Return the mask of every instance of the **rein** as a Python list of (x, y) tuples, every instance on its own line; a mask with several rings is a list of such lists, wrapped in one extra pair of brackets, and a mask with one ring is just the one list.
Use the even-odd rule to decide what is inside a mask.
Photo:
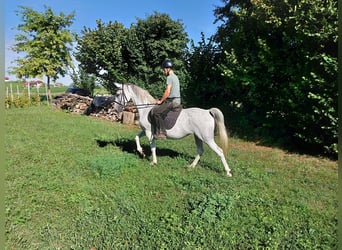
[[(124, 89), (122, 86), (122, 90), (121, 101), (123, 102), (119, 102), (114, 100), (113, 102), (123, 107), (127, 105), (125, 104), (129, 101), (125, 94)], [(139, 107), (142, 108), (148, 108), (150, 106), (154, 106), (157, 104), (151, 104), (145, 103), (147, 104), (135, 104), (134, 107), (135, 105), (138, 109)]]
[[(150, 106), (154, 106), (158, 104), (151, 104), (145, 103), (147, 104), (134, 104), (134, 106), (142, 108), (148, 108)], [(126, 102), (121, 103), (116, 101), (112, 101), (115, 103), (119, 105), (124, 107), (125, 105), (126, 107)]]
[(154, 106), (158, 104), (151, 104), (145, 103), (147, 104), (138, 104), (134, 105), (134, 106), (146, 108), (150, 106)]

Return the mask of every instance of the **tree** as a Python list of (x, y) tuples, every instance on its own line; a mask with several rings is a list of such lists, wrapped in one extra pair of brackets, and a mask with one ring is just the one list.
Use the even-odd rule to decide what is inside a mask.
[(79, 67), (87, 73), (89, 74), (93, 74), (101, 80), (103, 86), (110, 92), (114, 93), (115, 87), (114, 82), (127, 82), (126, 65), (123, 59), (123, 50), (124, 50), (127, 31), (124, 26), (124, 25), (118, 22), (109, 22), (107, 25), (100, 20), (96, 20), (97, 27), (96, 29), (84, 28), (82, 31), (82, 36), (77, 38), (77, 45), (75, 55), (76, 60), (80, 62)]
[(249, 123), (258, 128), (258, 131), (289, 142), (295, 142), (320, 152), (335, 154), (337, 150), (337, 2), (333, 0), (301, 0), (297, 1), (275, 0), (231, 0), (226, 2), (225, 6), (217, 8), (215, 12), (218, 21), (223, 21), (216, 35), (217, 42), (221, 45), (226, 60), (221, 66), (225, 77), (227, 92), (231, 93), (230, 98), (237, 104), (235, 108), (244, 113)]
[(84, 71), (83, 69), (79, 68), (77, 73), (74, 67), (70, 76), (73, 82), (73, 85), (77, 87), (81, 88), (87, 91), (87, 93), (89, 96), (93, 96), (94, 95), (94, 91), (96, 84), (96, 78), (93, 74), (89, 74)]
[(64, 76), (67, 72), (68, 67), (72, 65), (72, 61), (70, 53), (73, 40), (73, 35), (67, 28), (73, 23), (74, 13), (66, 15), (63, 12), (56, 16), (50, 7), (45, 7), (45, 12), (43, 13), (38, 12), (28, 7), (20, 6), (20, 10), (17, 15), (21, 15), (23, 23), (19, 24), (17, 28), (21, 33), (17, 34), (15, 38), (16, 43), (12, 49), (16, 52), (24, 52), (24, 56), (16, 60), (16, 65), (12, 70), (19, 78), (28, 77), (47, 76), (47, 82), (48, 94), (51, 101), (50, 79), (56, 80), (59, 75)]
[(108, 91), (113, 92), (116, 90), (114, 82), (132, 82), (148, 90), (153, 95), (160, 95), (163, 90), (163, 86), (160, 83), (164, 81), (163, 75), (160, 66), (162, 61), (167, 58), (173, 60), (176, 68), (181, 79), (185, 74), (184, 63), (187, 40), (187, 35), (184, 31), (183, 25), (178, 21), (171, 20), (169, 16), (165, 14), (154, 13), (153, 15), (147, 17), (146, 20), (138, 19), (136, 24), (132, 24), (130, 28), (125, 28), (124, 25), (116, 21), (105, 24), (101, 20), (97, 20), (97, 29), (84, 28), (81, 35), (77, 40), (77, 51), (75, 54), (76, 59), (80, 62), (80, 66), (88, 73), (94, 74), (101, 80), (102, 84)]
[(212, 37), (206, 40), (204, 35), (202, 32), (201, 39), (196, 46), (191, 40), (191, 46), (188, 53), (186, 61), (187, 63), (187, 71), (189, 75), (189, 81), (188, 86), (185, 92), (186, 98), (191, 106), (196, 106), (198, 105), (203, 108), (208, 108), (214, 106), (221, 107), (220, 103), (223, 103), (226, 96), (224, 85), (222, 85), (223, 79), (219, 67), (217, 67), (221, 62), (221, 54), (218, 45), (214, 42)]
[(141, 63), (137, 65), (136, 78), (140, 80), (140, 85), (150, 91), (154, 95), (158, 96), (162, 95), (164, 88), (163, 84), (165, 80), (160, 67), (163, 60), (167, 59), (171, 59), (173, 63), (178, 76), (182, 83), (181, 87), (182, 89), (186, 88), (186, 82), (185, 80), (187, 75), (185, 67), (185, 59), (188, 39), (181, 21), (173, 21), (169, 15), (155, 12), (153, 15), (149, 15), (146, 19), (137, 19), (137, 23), (132, 25), (131, 28), (140, 42), (136, 48), (140, 56)]

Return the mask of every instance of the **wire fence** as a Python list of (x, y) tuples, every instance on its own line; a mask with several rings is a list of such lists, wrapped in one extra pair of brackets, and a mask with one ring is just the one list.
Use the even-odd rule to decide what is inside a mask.
[(28, 83), (24, 86), (19, 83), (10, 83), (6, 85), (6, 89), (5, 108), (19, 107), (23, 107), (34, 106), (40, 105), (42, 101), (46, 101), (49, 106), (49, 102), (47, 84), (32, 84)]

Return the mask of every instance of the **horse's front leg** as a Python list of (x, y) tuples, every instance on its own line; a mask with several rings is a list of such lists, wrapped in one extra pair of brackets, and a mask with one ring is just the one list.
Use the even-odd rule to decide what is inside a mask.
[(151, 131), (150, 130), (146, 130), (145, 133), (149, 140), (150, 147), (152, 155), (152, 160), (151, 164), (153, 165), (157, 164), (156, 147), (154, 138)]
[(141, 157), (145, 158), (145, 153), (144, 153), (140, 143), (140, 138), (145, 135), (145, 131), (143, 130), (137, 134), (135, 138), (137, 150), (141, 156)]

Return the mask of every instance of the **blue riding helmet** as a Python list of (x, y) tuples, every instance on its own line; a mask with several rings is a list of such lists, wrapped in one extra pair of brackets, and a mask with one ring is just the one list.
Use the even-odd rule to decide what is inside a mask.
[(173, 68), (173, 64), (171, 60), (164, 60), (162, 63), (161, 67), (164, 68)]

